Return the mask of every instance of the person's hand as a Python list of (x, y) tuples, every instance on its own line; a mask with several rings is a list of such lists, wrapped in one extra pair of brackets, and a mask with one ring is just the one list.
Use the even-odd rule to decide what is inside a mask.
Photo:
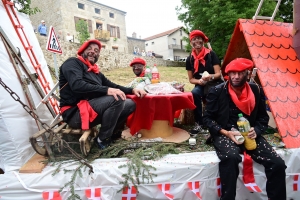
[(119, 100), (118, 96), (123, 100), (127, 99), (126, 98), (126, 96), (124, 92), (119, 89), (113, 88), (108, 88), (107, 95), (115, 96), (113, 97), (117, 100)]
[(205, 81), (206, 81), (206, 82), (211, 80), (211, 75), (204, 77), (203, 75), (201, 79)]
[(242, 142), (238, 142), (235, 137), (235, 136), (239, 136), (242, 134), (238, 131), (227, 131), (224, 135), (228, 137), (229, 138), (238, 145), (242, 144)]
[(138, 97), (142, 98), (147, 94), (144, 90), (135, 88), (132, 90), (133, 94), (134, 94)]
[(249, 133), (248, 132), (248, 137), (251, 139), (255, 139), (257, 136), (256, 131), (255, 133), (254, 127), (251, 127)]
[(206, 81), (201, 78), (201, 79), (198, 80), (198, 84), (203, 86), (208, 82)]

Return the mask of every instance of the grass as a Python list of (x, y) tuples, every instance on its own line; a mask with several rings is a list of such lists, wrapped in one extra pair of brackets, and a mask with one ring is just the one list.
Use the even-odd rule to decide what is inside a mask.
[[(182, 83), (186, 84), (185, 85), (184, 87), (185, 91), (190, 91), (193, 89), (194, 85), (190, 83), (189, 84), (187, 73), (185, 67), (173, 67), (157, 66), (158, 70), (160, 74), (160, 81), (163, 82), (169, 82), (176, 81)], [(135, 75), (133, 72), (131, 67), (125, 67), (127, 68), (122, 68), (114, 69), (110, 71), (104, 71), (103, 73), (108, 79), (117, 84), (125, 86), (129, 84), (135, 77)]]

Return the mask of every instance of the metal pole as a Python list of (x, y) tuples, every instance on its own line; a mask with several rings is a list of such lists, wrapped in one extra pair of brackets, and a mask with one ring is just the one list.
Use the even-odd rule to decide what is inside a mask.
[(56, 58), (56, 54), (54, 52), (53, 54), (54, 64), (56, 77), (58, 77), (58, 71)]

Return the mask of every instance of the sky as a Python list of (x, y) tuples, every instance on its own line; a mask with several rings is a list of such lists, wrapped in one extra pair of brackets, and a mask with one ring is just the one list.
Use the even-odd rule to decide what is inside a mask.
[(175, 11), (176, 6), (181, 6), (181, 0), (94, 0), (100, 3), (126, 12), (125, 20), (126, 22), (126, 35), (132, 38), (132, 34), (134, 31), (137, 35), (137, 39), (141, 37), (141, 39), (161, 33), (183, 25), (183, 23), (177, 19), (176, 10)]

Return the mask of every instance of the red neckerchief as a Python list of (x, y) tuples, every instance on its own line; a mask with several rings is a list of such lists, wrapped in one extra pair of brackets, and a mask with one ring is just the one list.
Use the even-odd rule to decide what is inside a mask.
[(204, 66), (205, 68), (205, 62), (204, 58), (209, 52), (210, 54), (210, 50), (206, 48), (203, 45), (202, 49), (198, 55), (197, 56), (196, 51), (197, 50), (193, 49), (191, 54), (194, 58), (195, 59), (194, 66), (194, 70), (195, 68), (194, 75), (197, 71), (198, 73), (199, 64), (199, 60)]
[(136, 77), (144, 77), (145, 75), (145, 70), (143, 70), (141, 74), (138, 76)]
[(85, 60), (82, 56), (78, 55), (77, 54), (77, 58), (81, 61), (86, 65), (87, 65), (89, 69), (87, 70), (90, 71), (91, 71), (97, 74), (100, 72), (99, 68), (97, 64), (92, 65), (88, 60)]
[(244, 113), (248, 115), (250, 115), (253, 110), (255, 106), (255, 99), (254, 94), (251, 89), (248, 83), (246, 82), (241, 94), (239, 98), (237, 96), (230, 83), (230, 81), (228, 85), (229, 85), (228, 90), (231, 97), (231, 98), (236, 106)]

